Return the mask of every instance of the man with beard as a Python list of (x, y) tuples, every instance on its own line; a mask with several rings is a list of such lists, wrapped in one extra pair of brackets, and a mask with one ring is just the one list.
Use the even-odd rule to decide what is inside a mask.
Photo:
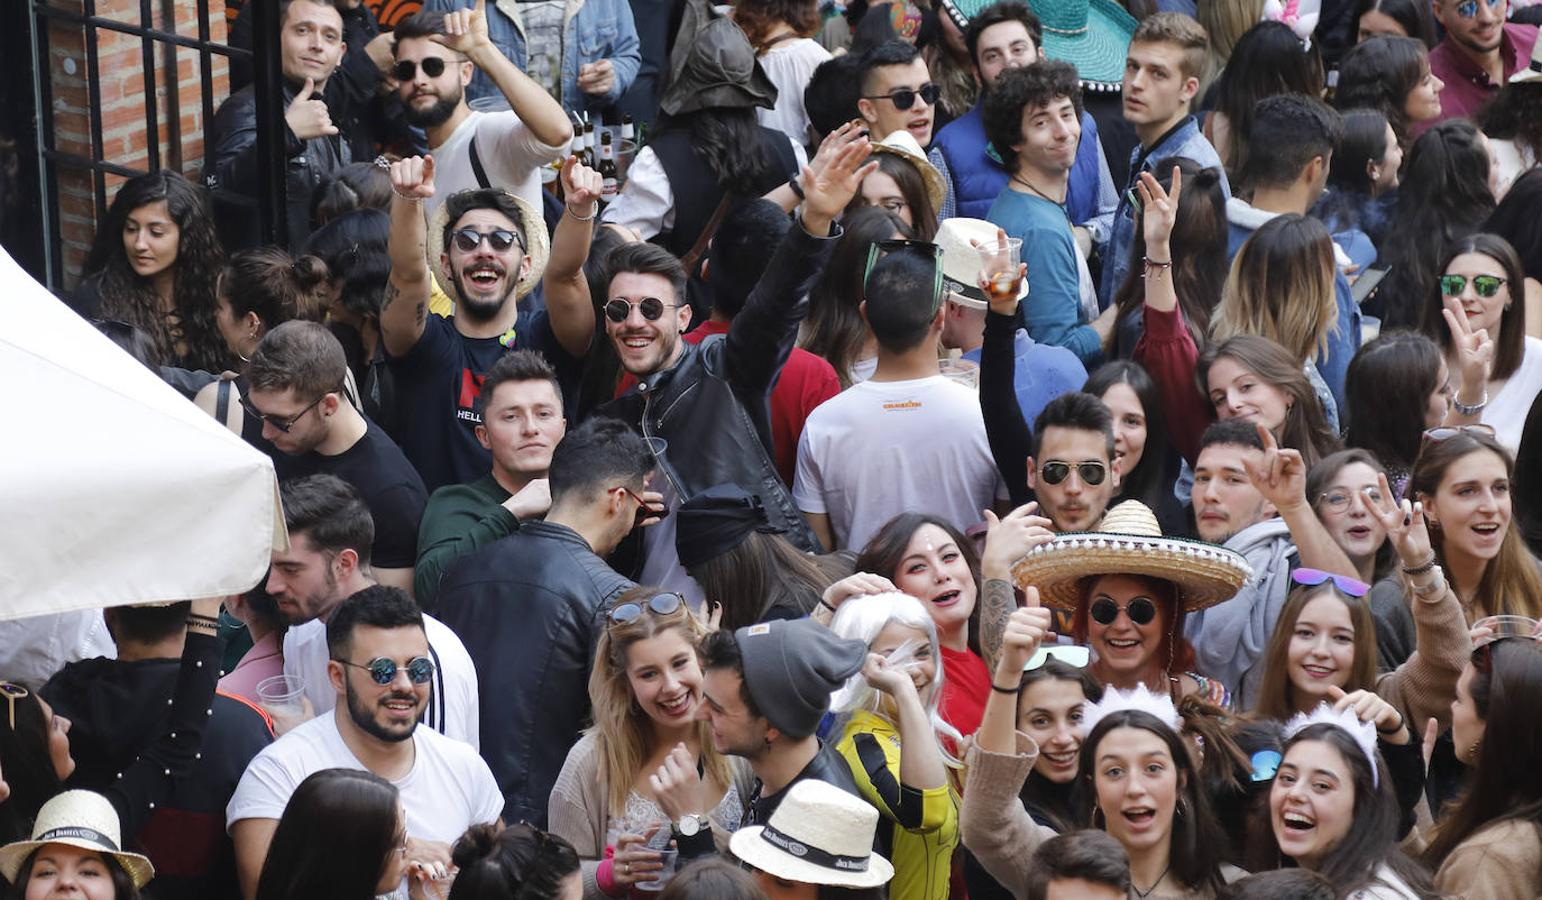
[(329, 768), (365, 770), (394, 783), (400, 791), (406, 830), (405, 860), (442, 871), (449, 861), (449, 847), (469, 826), (498, 821), (500, 797), (491, 772), (472, 747), (417, 726), (438, 676), (422, 613), (402, 590), (375, 585), (364, 589), (340, 605), (326, 627), (326, 680), (334, 695), (335, 711), (302, 724), (260, 752), (245, 771), (226, 810), (227, 827), (234, 842), (244, 897), (251, 900), (280, 816), (297, 786), (312, 773)]
[[(431, 217), (444, 198), (464, 189), (500, 187), (539, 209), (541, 205), (540, 169), (563, 156), (572, 137), (572, 125), (562, 107), (541, 86), (514, 65), (489, 38), (485, 0), (480, 0), (475, 9), (446, 12), (421, 11), (396, 25), (395, 64), (392, 72), (408, 123), (423, 128), (438, 167), (437, 196), (426, 199), (426, 214)], [(464, 90), (478, 70), (490, 78), (508, 102), (509, 109), (495, 112), (471, 111)]]
[[(389, 245), (391, 272), (379, 319), (381, 338), (396, 384), (399, 421), (413, 423), (402, 435), (402, 448), (430, 490), (483, 478), (493, 464), (489, 450), (478, 441), (475, 429), (482, 422), (476, 404), (485, 375), (507, 349), (532, 349), (547, 358), (564, 385), (575, 385), (579, 363), (593, 337), (595, 316), (581, 268), (587, 242), (600, 190), (599, 174), (569, 159), (562, 174), (568, 211), (554, 234), (560, 263), (545, 281), (546, 309), (522, 314), (517, 302), (542, 279), (550, 246), (540, 210), (500, 188), (477, 189), (452, 194), (426, 226), (421, 203), (437, 195), (435, 156), (406, 158), (392, 165), (393, 196)], [(437, 263), (438, 281), (457, 301), (454, 317), (428, 316), (430, 257)]]
[(1433, 14), (1446, 35), (1429, 53), (1429, 72), (1446, 84), (1439, 97), (1441, 118), (1417, 124), (1414, 129), (1416, 136), (1441, 119), (1474, 116), (1517, 71), (1525, 70), (1539, 34), (1538, 26), (1507, 21), (1510, 10), (1509, 0), (1433, 0)]
[[(376, 584), (369, 564), (374, 524), (360, 494), (347, 483), (331, 475), (318, 475), (281, 484), (281, 499), (291, 546), (286, 550), (274, 551), (266, 588), (289, 627), (283, 639), (284, 674), (303, 681), (304, 696), (318, 714), (330, 710), (337, 700), (327, 676), (326, 625), (349, 597)], [(424, 720), (432, 729), (475, 747), (479, 745), (477, 676), (471, 658), (455, 633), (433, 617), (424, 616), (429, 656), (435, 666), (435, 677), (425, 690)], [(278, 729), (283, 732), (296, 723), (279, 720)]]
[[(941, 151), (952, 179), (958, 217), (984, 218), (996, 196), (1007, 186), (1010, 176), (997, 153), (989, 148), (982, 118), (983, 99), (1001, 72), (1031, 64), (1043, 58), (1040, 46), (1041, 28), (1038, 19), (1021, 0), (1000, 0), (968, 16), (971, 0), (949, 0), (943, 8), (961, 29), (974, 67), (974, 78), (981, 87), (981, 99), (966, 113), (939, 130), (934, 146)], [(1102, 206), (1114, 205), (1114, 191), (1092, 116), (1084, 110), (1081, 115), (1082, 137), (1069, 181), (1067, 208), (1073, 222), (1078, 224), (1078, 237), (1098, 231), (1094, 224)], [(1100, 241), (1107, 235), (1097, 234)]]
[(374, 539), (369, 549), (378, 581), (411, 590), (417, 535), (428, 496), (421, 479), (386, 432), (356, 409), (343, 392), (348, 367), (342, 346), (327, 328), (315, 322), (289, 321), (276, 327), (262, 338), (247, 365), (248, 391), (241, 401), (251, 415), (262, 423), (263, 437), (273, 445), (275, 471), (281, 482), (318, 474), (332, 474), (352, 484), (362, 495), (374, 522)]

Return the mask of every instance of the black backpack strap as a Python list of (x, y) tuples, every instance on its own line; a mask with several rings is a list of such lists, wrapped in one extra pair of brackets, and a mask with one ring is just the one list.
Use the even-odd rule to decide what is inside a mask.
[(231, 392), (231, 382), (227, 380), (220, 380), (217, 386), (215, 417), (222, 425), (226, 424)]
[(475, 134), (474, 132), (469, 143), (469, 160), (475, 177), (479, 186), (484, 189), (492, 186), (478, 153), (475, 141)]

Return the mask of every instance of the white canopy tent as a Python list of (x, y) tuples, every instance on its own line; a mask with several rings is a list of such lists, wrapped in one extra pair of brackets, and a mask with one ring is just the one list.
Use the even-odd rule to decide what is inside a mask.
[(273, 546), (286, 544), (272, 462), (184, 398), (39, 285), (6, 254), (0, 251), (0, 620), (77, 610), (228, 595), (250, 589), (264, 576)]

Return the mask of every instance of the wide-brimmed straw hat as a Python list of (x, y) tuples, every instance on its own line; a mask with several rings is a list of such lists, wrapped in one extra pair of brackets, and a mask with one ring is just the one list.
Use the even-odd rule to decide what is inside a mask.
[(807, 779), (794, 783), (765, 826), (750, 826), (739, 829), (730, 838), (730, 849), (742, 862), (782, 879), (799, 883), (855, 888), (877, 887), (888, 882), (895, 872), (891, 863), (872, 850), (879, 815), (873, 806), (844, 790), (819, 780)]
[(1082, 599), (1081, 583), (1085, 578), (1120, 573), (1164, 579), (1176, 585), (1181, 611), (1193, 612), (1230, 599), (1254, 574), (1241, 554), (1208, 542), (1163, 536), (1154, 513), (1142, 503), (1132, 500), (1120, 504), (1107, 511), (1096, 531), (1065, 533), (1033, 549), (1013, 565), (1013, 578), (1020, 587), (1035, 586), (1044, 605), (1075, 610)]
[(879, 142), (872, 144), (873, 152), (897, 156), (911, 163), (921, 175), (926, 191), (934, 212), (940, 211), (946, 198), (947, 184), (943, 176), (930, 161), (914, 136), (904, 128), (896, 130)]
[[(981, 267), (981, 258), (977, 247), (997, 244), (997, 225), (982, 219), (957, 217), (942, 220), (934, 240), (942, 249), (942, 266), (945, 285), (954, 296), (949, 298), (970, 308), (982, 310), (988, 309), (989, 304), (978, 284)], [(1023, 277), (1018, 295), (1019, 300), (1026, 298), (1029, 291), (1028, 281)]]
[[(550, 242), (542, 212), (528, 202), (505, 190), (505, 197), (512, 202), (519, 214), (518, 226), (524, 241), (524, 254), (532, 260), (528, 273), (516, 283), (514, 296), (518, 298), (527, 295), (541, 281), (549, 256)], [(446, 248), (445, 229), (449, 222), (449, 204), (447, 200), (438, 206), (429, 222), (427, 235), (429, 260), (440, 287), (458, 304), (461, 299), (448, 267), (442, 262)]]
[(58, 794), (43, 805), (34, 823), (31, 840), (15, 842), (0, 848), (0, 875), (13, 885), (18, 879), (22, 865), (35, 850), (49, 844), (61, 844), (111, 856), (123, 867), (137, 888), (142, 887), (154, 877), (154, 869), (149, 859), (142, 855), (122, 850), (118, 815), (109, 800), (97, 793), (84, 790), (70, 790)]

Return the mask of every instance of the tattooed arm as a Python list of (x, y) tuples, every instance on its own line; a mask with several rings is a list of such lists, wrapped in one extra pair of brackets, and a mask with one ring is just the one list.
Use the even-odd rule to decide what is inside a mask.
[(1029, 502), (999, 519), (990, 511), (984, 512), (989, 525), (985, 547), (981, 557), (980, 635), (982, 655), (989, 671), (995, 673), (1008, 620), (1017, 606), (1013, 585), (1012, 566), (1032, 549), (1053, 539), (1050, 520), (1037, 514), (1037, 503)]
[(393, 193), (390, 209), (390, 230), (388, 248), (391, 270), (379, 318), (381, 336), (389, 357), (401, 357), (410, 352), (423, 335), (431, 286), (427, 255), (427, 229), (422, 201), (434, 195), (434, 164), (431, 156), (406, 158), (393, 164), (391, 170)]
[(981, 595), (980, 634), (981, 651), (988, 670), (995, 673), (999, 660), (1003, 638), (1010, 616), (1017, 606), (1012, 583), (1002, 578), (988, 577), (983, 579)]

